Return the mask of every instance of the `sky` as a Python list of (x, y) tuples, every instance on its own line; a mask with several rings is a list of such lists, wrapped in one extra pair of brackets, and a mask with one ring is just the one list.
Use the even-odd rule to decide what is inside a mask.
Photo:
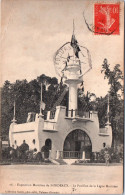
[(83, 18), (83, 12), (84, 12), (86, 19), (89, 24), (93, 24), (94, 18), (94, 13), (93, 6), (96, 1), (84, 0), (27, 0), (3, 0), (1, 8), (1, 37), (2, 41), (1, 48), (1, 58), (0, 62), (1, 68), (1, 85), (3, 85), (6, 79), (12, 82), (25, 79), (29, 81), (36, 78), (42, 74), (53, 77), (57, 77), (61, 81), (55, 70), (53, 59), (55, 53), (62, 45), (71, 40), (73, 28), (73, 18), (75, 22), (75, 34), (79, 44), (88, 48), (91, 56), (92, 68), (84, 77), (84, 83), (85, 91), (89, 91), (94, 93), (98, 96), (102, 96), (106, 95), (108, 88), (107, 80), (104, 80), (104, 76), (101, 72), (101, 68), (104, 58), (107, 58), (112, 70), (116, 64), (121, 64), (121, 68), (123, 71), (123, 29), (123, 6), (120, 7), (120, 35), (96, 35), (88, 30)]

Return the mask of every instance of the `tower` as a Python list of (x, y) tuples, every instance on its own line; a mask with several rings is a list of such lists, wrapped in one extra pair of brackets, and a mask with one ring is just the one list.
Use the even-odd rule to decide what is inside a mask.
[(74, 30), (74, 19), (73, 22), (73, 33), (70, 45), (71, 45), (73, 51), (73, 55), (71, 57), (68, 53), (68, 55), (66, 63), (65, 71), (64, 71), (65, 83), (69, 85), (69, 96), (68, 109), (69, 111), (68, 116), (73, 110), (72, 116), (73, 114), (73, 118), (76, 114), (77, 108), (78, 107), (77, 98), (77, 88), (78, 84), (82, 82), (83, 81), (81, 73), (81, 62), (79, 58), (79, 52), (81, 51), (77, 41), (75, 37)]
[(54, 59), (54, 63), (56, 72), (61, 78), (61, 80), (64, 79), (64, 83), (66, 83), (69, 87), (69, 92), (68, 111), (68, 116), (71, 117), (75, 116), (77, 112), (78, 107), (77, 102), (77, 90), (78, 84), (83, 83), (83, 77), (92, 67), (91, 63), (91, 59), (90, 54), (88, 49), (84, 46), (79, 45), (75, 37), (74, 30), (74, 21), (73, 23), (73, 32), (71, 40), (71, 42), (69, 42), (65, 43), (62, 47), (59, 48), (55, 54)]
[(75, 113), (77, 110), (78, 105), (77, 104), (77, 88), (78, 84), (82, 82), (83, 81), (82, 79), (82, 75), (80, 73), (81, 68), (80, 61), (81, 60), (75, 60), (74, 58), (74, 60), (68, 63), (67, 64), (66, 71), (65, 69), (64, 76), (66, 76), (66, 78), (65, 83), (68, 84), (69, 88), (69, 98), (68, 109), (70, 114), (72, 110), (73, 111), (73, 115), (74, 117)]

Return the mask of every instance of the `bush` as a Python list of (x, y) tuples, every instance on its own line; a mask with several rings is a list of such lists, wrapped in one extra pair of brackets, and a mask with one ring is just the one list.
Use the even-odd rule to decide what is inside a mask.
[(28, 159), (28, 161), (29, 161), (32, 162), (30, 161), (35, 162), (39, 162), (43, 161), (42, 155), (41, 152), (37, 152), (37, 149), (32, 150), (28, 151), (27, 155)]
[(41, 152), (37, 152), (37, 149), (31, 150), (21, 150), (20, 146), (19, 148), (18, 146), (15, 150), (13, 147), (10, 147), (2, 149), (2, 159), (3, 161), (18, 162), (39, 162), (43, 161), (42, 154)]
[(11, 158), (10, 153), (11, 148), (9, 147), (2, 149), (2, 159), (5, 160), (6, 160)]
[(123, 157), (122, 153), (123, 155), (123, 153), (118, 151), (116, 147), (115, 149), (112, 147), (107, 147), (109, 148), (105, 148), (100, 151), (97, 155), (97, 162), (102, 163), (106, 162), (108, 160), (110, 162), (117, 163), (121, 162), (121, 160)]
[(89, 162), (88, 160), (83, 160), (79, 159), (75, 161), (75, 164), (81, 164), (79, 163), (85, 164)]

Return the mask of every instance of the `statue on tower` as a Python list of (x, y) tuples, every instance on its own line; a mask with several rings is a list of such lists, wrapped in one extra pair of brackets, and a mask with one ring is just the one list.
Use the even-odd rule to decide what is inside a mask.
[(63, 45), (63, 46), (58, 49), (54, 56), (54, 62), (56, 73), (61, 77), (61, 81), (63, 79), (67, 79), (67, 69), (71, 66), (77, 65), (79, 70), (79, 76), (81, 76), (81, 77), (87, 73), (92, 67), (90, 54), (88, 49), (86, 47), (79, 45), (74, 32), (75, 31), (74, 20), (73, 23), (73, 33), (71, 38), (71, 42), (68, 42)]

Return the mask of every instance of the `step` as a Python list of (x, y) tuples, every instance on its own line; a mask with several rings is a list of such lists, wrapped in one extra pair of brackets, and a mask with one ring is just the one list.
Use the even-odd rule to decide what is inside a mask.
[(61, 165), (66, 165), (67, 163), (63, 160), (65, 159), (56, 159), (53, 161), (55, 161)]

